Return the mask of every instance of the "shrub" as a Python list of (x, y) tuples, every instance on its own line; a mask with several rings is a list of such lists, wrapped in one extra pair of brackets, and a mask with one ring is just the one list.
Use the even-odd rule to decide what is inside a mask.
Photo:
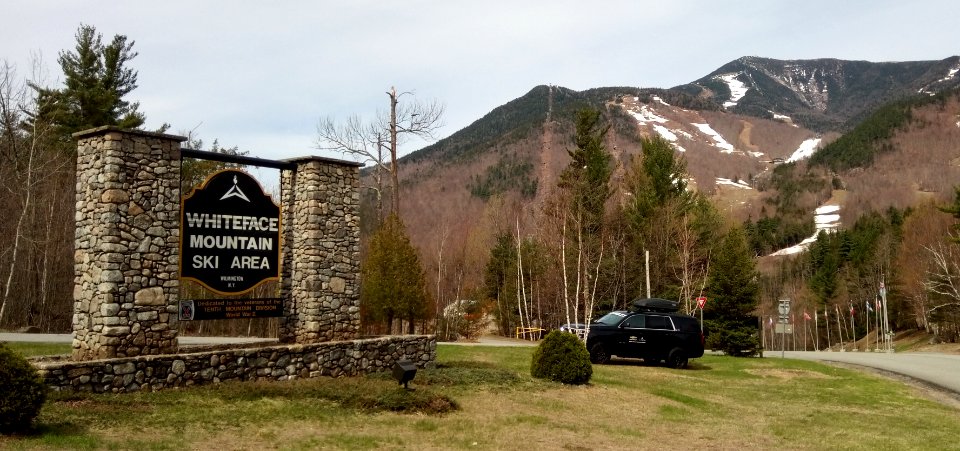
[(748, 328), (733, 328), (731, 329), (720, 329), (710, 334), (707, 338), (706, 343), (706, 347), (717, 351), (721, 351), (728, 356), (742, 357), (759, 356), (761, 352), (761, 346), (755, 331)]
[(34, 418), (38, 415), (46, 397), (46, 387), (35, 369), (20, 355), (9, 348), (4, 344), (0, 342), (0, 433), (20, 432), (29, 428)]
[(588, 383), (592, 375), (592, 367), (589, 354), (583, 342), (574, 334), (554, 330), (548, 334), (534, 351), (531, 367), (531, 373), (533, 377), (547, 379), (566, 384), (580, 385)]

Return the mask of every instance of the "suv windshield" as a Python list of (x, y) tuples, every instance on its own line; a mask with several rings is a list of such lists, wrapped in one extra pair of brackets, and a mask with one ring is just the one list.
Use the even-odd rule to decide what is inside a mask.
[(610, 312), (602, 317), (595, 321), (595, 323), (601, 323), (607, 325), (613, 326), (617, 324), (627, 315), (621, 312)]

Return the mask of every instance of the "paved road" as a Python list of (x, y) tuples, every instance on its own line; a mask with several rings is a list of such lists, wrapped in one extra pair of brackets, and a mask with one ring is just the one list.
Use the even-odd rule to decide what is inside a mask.
[[(181, 345), (191, 346), (192, 345), (211, 345), (241, 343), (256, 343), (277, 341), (273, 338), (245, 337), (209, 337), (179, 336), (178, 340)], [(72, 343), (72, 334), (32, 334), (10, 333), (0, 333), (0, 341), (19, 342)]]
[[(784, 353), (786, 358), (834, 362), (864, 366), (907, 376), (956, 393), (960, 392), (960, 355), (933, 353), (886, 353), (864, 352), (812, 352), (788, 351)], [(767, 351), (763, 356), (777, 358), (781, 357), (781, 352)]]

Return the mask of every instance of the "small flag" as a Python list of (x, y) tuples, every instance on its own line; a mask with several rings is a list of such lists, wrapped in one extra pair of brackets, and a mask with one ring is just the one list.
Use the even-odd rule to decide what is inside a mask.
[(769, 319), (769, 325), (772, 327), (774, 321), (773, 320), (772, 316), (770, 316)]
[(854, 316), (855, 310), (854, 311), (854, 307), (851, 303), (850, 308), (850, 315), (853, 316)]
[(828, 309), (825, 307), (824, 315), (825, 319), (829, 319), (828, 313)]
[(809, 314), (805, 311), (804, 310), (803, 317), (805, 318), (803, 319), (808, 321), (812, 319), (811, 318)]
[(869, 301), (865, 301), (866, 309), (867, 307), (868, 312), (874, 312), (874, 310), (872, 306), (870, 305)]
[(878, 310), (882, 309), (881, 303), (881, 299), (878, 297), (876, 300), (876, 307)]

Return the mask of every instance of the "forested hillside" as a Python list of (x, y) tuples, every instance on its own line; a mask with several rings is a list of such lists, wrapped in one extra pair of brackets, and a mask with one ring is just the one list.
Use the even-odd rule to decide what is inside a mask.
[[(578, 91), (551, 85), (537, 86), (457, 132), (398, 161), (399, 217), (383, 228), (374, 190), (362, 190), (363, 257), (388, 262), (400, 251), (418, 287), (404, 298), (404, 331), (437, 332), (446, 337), (478, 333), (490, 317), (499, 333), (514, 335), (518, 327), (553, 328), (565, 322), (588, 322), (597, 312), (625, 306), (636, 297), (649, 295), (679, 300), (686, 311), (692, 311), (691, 299), (704, 294), (759, 318), (769, 318), (778, 299), (788, 297), (808, 312), (840, 312), (873, 301), (880, 281), (887, 282), (895, 326), (928, 328), (943, 339), (956, 339), (960, 296), (947, 289), (960, 273), (958, 244), (949, 236), (960, 209), (953, 188), (960, 183), (960, 58), (895, 64), (831, 60), (783, 61), (745, 56), (692, 83), (672, 88), (607, 87)], [(10, 213), (0, 220), (0, 327), (36, 326), (51, 331), (68, 331), (72, 311), (74, 166), (73, 131), (103, 125), (141, 127), (145, 115), (128, 96), (136, 87), (132, 45), (121, 35), (105, 46), (93, 28), (80, 28), (77, 48), (61, 53), (59, 63), (67, 81), (61, 87), (23, 78), (7, 67), (0, 79), (0, 184), (0, 206)], [(735, 348), (755, 352), (758, 341), (751, 317), (730, 318), (712, 303), (704, 312), (711, 329), (748, 328), (740, 334), (716, 334), (712, 340), (737, 340)], [(364, 307), (365, 330), (374, 334), (393, 329), (394, 316), (383, 319), (383, 303)], [(184, 174), (195, 183), (209, 168), (185, 163)], [(807, 239), (808, 243), (787, 256), (766, 256)], [(822, 232), (821, 216), (836, 216), (831, 232)], [(383, 271), (378, 284), (405, 277)], [(850, 324), (851, 337), (867, 332)], [(813, 214), (828, 205), (831, 215)], [(363, 182), (373, 187), (371, 169)]]

